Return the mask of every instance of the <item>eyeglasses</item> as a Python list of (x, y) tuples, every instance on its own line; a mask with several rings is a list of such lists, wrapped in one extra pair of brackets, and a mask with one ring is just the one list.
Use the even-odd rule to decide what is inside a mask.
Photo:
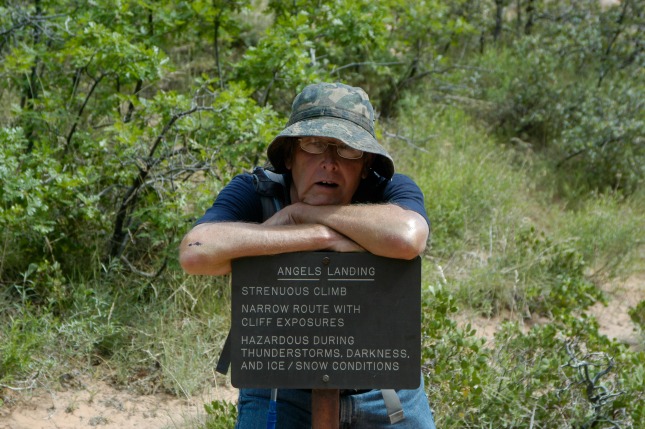
[(308, 139), (300, 138), (298, 141), (300, 148), (304, 151), (311, 154), (320, 154), (324, 153), (329, 145), (336, 146), (336, 151), (339, 156), (346, 159), (360, 159), (363, 155), (363, 151), (351, 147), (342, 143), (341, 144), (333, 143), (327, 141), (314, 139)]

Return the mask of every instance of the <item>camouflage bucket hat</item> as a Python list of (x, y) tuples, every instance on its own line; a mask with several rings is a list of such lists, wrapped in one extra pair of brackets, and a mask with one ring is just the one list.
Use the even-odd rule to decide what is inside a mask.
[(376, 155), (371, 168), (385, 178), (390, 179), (394, 173), (394, 166), (392, 158), (382, 146), (376, 140), (374, 128), (374, 111), (367, 94), (361, 88), (348, 86), (340, 83), (321, 83), (307, 86), (293, 101), (291, 115), (287, 126), (273, 141), (268, 148), (268, 157), (276, 172), (283, 173), (288, 172), (285, 163), (285, 156), (292, 137), (317, 136), (337, 139), (353, 148)]

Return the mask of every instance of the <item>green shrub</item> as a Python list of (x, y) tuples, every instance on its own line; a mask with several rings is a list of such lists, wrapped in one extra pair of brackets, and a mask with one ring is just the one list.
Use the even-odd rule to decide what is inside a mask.
[(237, 409), (235, 405), (224, 401), (220, 401), (216, 400), (204, 405), (205, 410), (208, 416), (203, 429), (228, 429), (235, 426), (237, 415)]
[[(564, 59), (556, 52), (563, 47), (548, 42), (547, 36), (518, 40), (509, 50), (487, 52), (478, 65), (488, 72), (477, 74), (479, 97), (492, 103), (491, 107), (478, 112), (487, 122), (492, 122), (498, 135), (507, 140), (521, 143), (522, 148), (529, 147), (546, 157), (559, 180), (558, 188), (561, 195), (574, 199), (579, 195), (594, 191), (620, 190), (627, 194), (635, 193), (645, 179), (644, 156), (641, 142), (645, 124), (642, 118), (644, 81), (635, 74), (620, 73), (604, 80), (603, 85), (597, 85), (597, 76), (587, 68), (579, 67), (568, 58)], [(597, 63), (597, 59), (587, 58), (588, 62)]]
[(451, 318), (459, 311), (455, 299), (442, 285), (435, 287), (431, 286), (423, 290), (422, 357), (422, 367), (426, 376), (426, 385), (433, 410), (440, 415), (440, 422), (444, 413), (457, 415), (463, 409), (462, 405), (465, 401), (472, 407), (479, 406), (484, 386), (487, 363), (491, 356), (484, 346), (484, 341), (475, 336), (475, 330), (468, 326), (461, 330)]
[(585, 276), (586, 263), (571, 241), (556, 242), (542, 233), (537, 232), (533, 226), (521, 228), (516, 237), (517, 253), (517, 261), (520, 265), (519, 272), (521, 277), (526, 279), (525, 294), (526, 305), (529, 311), (543, 314), (558, 315), (575, 311), (584, 310), (596, 302), (604, 301), (601, 291), (594, 286)]
[(600, 335), (597, 321), (590, 317), (564, 315), (545, 325), (537, 325), (527, 330), (517, 323), (508, 322), (500, 325), (493, 343), (485, 344), (468, 325), (463, 331), (450, 318), (457, 310), (454, 299), (441, 288), (430, 288), (425, 296), (424, 339), (423, 355), (428, 375), (427, 390), (438, 427), (451, 428), (474, 427), (593, 427), (640, 427), (643, 421), (642, 382), (645, 371), (642, 352), (632, 352)]

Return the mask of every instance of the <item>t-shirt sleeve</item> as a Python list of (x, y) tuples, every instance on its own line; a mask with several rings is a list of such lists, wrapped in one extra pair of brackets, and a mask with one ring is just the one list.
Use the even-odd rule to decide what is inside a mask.
[(430, 222), (426, 213), (423, 193), (416, 183), (408, 177), (402, 174), (395, 174), (391, 180), (386, 185), (383, 191), (383, 201), (395, 204), (399, 206), (416, 212), (423, 216), (430, 227)]
[(221, 191), (216, 198), (213, 204), (199, 220), (195, 224), (218, 222), (232, 222), (239, 221), (261, 223), (262, 209), (260, 197), (255, 191), (251, 174), (241, 174), (233, 178)]

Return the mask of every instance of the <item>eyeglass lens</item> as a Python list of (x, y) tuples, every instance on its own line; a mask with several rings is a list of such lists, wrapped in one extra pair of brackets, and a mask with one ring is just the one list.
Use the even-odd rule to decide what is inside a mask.
[(329, 145), (336, 146), (336, 151), (339, 156), (346, 159), (358, 159), (362, 157), (363, 151), (358, 150), (344, 144), (337, 144), (324, 141), (299, 139), (299, 145), (303, 151), (313, 154), (320, 154), (324, 153)]

